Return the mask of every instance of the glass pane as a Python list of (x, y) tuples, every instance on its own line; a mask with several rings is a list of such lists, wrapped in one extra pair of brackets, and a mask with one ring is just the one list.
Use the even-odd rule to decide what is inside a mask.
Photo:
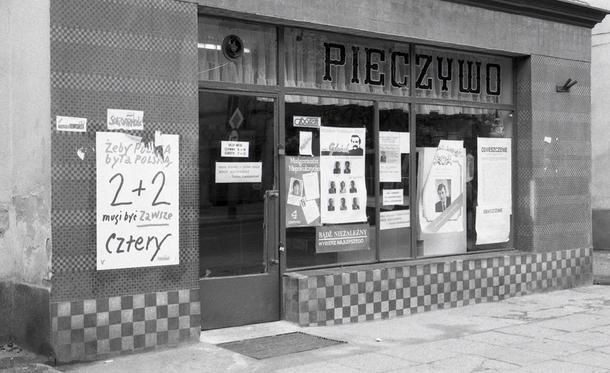
[(200, 215), (199, 223), (200, 235), (200, 277), (209, 277), (237, 275), (265, 272), (265, 266), (263, 232), (264, 214), (264, 192), (273, 188), (273, 153), (274, 103), (272, 99), (249, 96), (223, 94), (207, 92), (199, 92), (199, 119)]
[[(375, 227), (374, 162), (375, 154), (373, 134), (374, 107), (372, 102), (343, 99), (301, 96), (286, 96), (285, 112), (286, 126), (286, 147), (285, 168), (287, 176), (284, 203), (287, 218), (286, 241), (287, 268), (305, 267), (321, 265), (369, 262), (374, 260)], [(364, 247), (347, 245), (347, 249), (330, 250), (321, 246), (322, 242), (317, 235), (320, 229), (338, 230), (354, 226), (365, 230), (364, 235), (368, 236), (368, 244)], [(311, 173), (312, 168), (307, 165), (314, 162), (323, 170), (317, 172), (320, 182), (318, 199), (314, 199), (320, 212), (320, 218), (308, 221), (304, 215), (304, 204), (293, 203), (295, 192), (303, 180), (305, 190), (302, 194), (306, 200), (310, 194), (302, 173)], [(337, 138), (337, 149), (341, 148), (344, 142), (353, 142), (365, 150), (354, 156), (349, 155), (333, 158), (325, 151), (327, 144), (326, 138), (321, 143), (321, 131), (329, 131), (338, 128), (337, 132), (350, 132), (344, 140)], [(351, 220), (349, 216), (363, 215), (364, 219), (356, 223), (352, 218), (350, 224), (342, 224), (339, 220), (332, 224), (323, 222), (326, 217)], [(360, 135), (365, 136), (365, 142), (360, 142)], [(302, 144), (306, 141), (310, 141), (311, 147)], [(327, 132), (322, 136), (327, 137)]]
[(411, 239), (409, 193), (409, 162), (410, 156), (409, 141), (410, 141), (408, 104), (380, 102), (379, 107), (379, 123), (380, 199), (381, 203), (380, 216), (380, 259), (396, 259), (407, 258), (411, 256)]
[(430, 256), (463, 253), (463, 252), (512, 247), (512, 154), (513, 112), (485, 109), (445, 106), (422, 105), (417, 107), (416, 123), (417, 127), (417, 159), (418, 255)]
[(199, 63), (198, 74), (199, 80), (264, 85), (277, 85), (276, 62), (277, 35), (275, 27), (218, 18), (205, 17), (199, 16), (198, 55)]
[(289, 87), (318, 88), (333, 90), (384, 94), (396, 96), (407, 96), (409, 92), (409, 45), (407, 44), (329, 33), (324, 33), (286, 27), (284, 36), (285, 44), (285, 84)]
[(415, 78), (416, 97), (460, 100), (474, 102), (513, 104), (513, 81), (512, 58), (443, 50), (431, 48), (417, 47), (415, 61), (417, 74)]

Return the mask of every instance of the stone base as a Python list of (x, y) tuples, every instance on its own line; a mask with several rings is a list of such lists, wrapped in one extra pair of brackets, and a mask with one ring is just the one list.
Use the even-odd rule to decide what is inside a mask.
[(283, 301), (285, 319), (305, 326), (334, 325), (380, 319), (483, 302), (497, 301), (509, 297), (537, 292), (587, 285), (592, 284), (592, 249), (586, 248), (540, 253), (511, 252), (489, 253), (470, 256), (443, 258), (393, 263), (380, 263), (363, 266), (285, 273), (283, 280)]
[(52, 351), (50, 340), (49, 290), (11, 282), (0, 282), (0, 344), (9, 342), (13, 342), (35, 353), (51, 357)]

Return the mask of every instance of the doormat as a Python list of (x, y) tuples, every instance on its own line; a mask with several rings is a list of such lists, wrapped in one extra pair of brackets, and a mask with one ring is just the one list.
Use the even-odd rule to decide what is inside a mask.
[(284, 334), (243, 340), (218, 344), (218, 346), (259, 360), (274, 357), (318, 349), (347, 342), (334, 340), (299, 332), (293, 332)]

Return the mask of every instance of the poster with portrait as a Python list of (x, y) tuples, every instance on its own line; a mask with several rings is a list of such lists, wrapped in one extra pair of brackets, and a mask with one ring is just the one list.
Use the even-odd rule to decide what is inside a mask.
[(318, 157), (310, 157), (286, 156), (286, 184), (288, 190), (286, 200), (286, 228), (295, 227), (320, 226), (320, 186), (319, 179), (320, 163)]
[(322, 126), (320, 130), (320, 173), (321, 219), (322, 223), (336, 224), (366, 221), (366, 200), (367, 194), (365, 180), (365, 142), (366, 128), (358, 128), (327, 127)]
[(466, 203), (465, 199), (466, 155), (462, 143), (457, 141), (445, 142), (441, 141), (437, 148), (419, 148), (418, 187), (418, 196), (419, 210), (418, 214), (420, 239), (424, 241), (424, 255), (440, 255), (466, 252)]

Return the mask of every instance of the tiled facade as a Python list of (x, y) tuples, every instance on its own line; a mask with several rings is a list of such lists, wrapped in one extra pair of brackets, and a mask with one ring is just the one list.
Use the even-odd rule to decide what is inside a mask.
[(284, 314), (286, 319), (302, 326), (322, 326), (382, 319), (439, 309), (452, 308), (475, 303), (497, 301), (505, 298), (537, 292), (581, 286), (592, 282), (592, 249), (573, 249), (543, 253), (530, 253), (514, 252), (507, 254), (491, 254), (481, 258), (441, 259), (419, 264), (398, 263), (376, 266), (338, 270), (322, 270), (285, 274), (283, 281)]

